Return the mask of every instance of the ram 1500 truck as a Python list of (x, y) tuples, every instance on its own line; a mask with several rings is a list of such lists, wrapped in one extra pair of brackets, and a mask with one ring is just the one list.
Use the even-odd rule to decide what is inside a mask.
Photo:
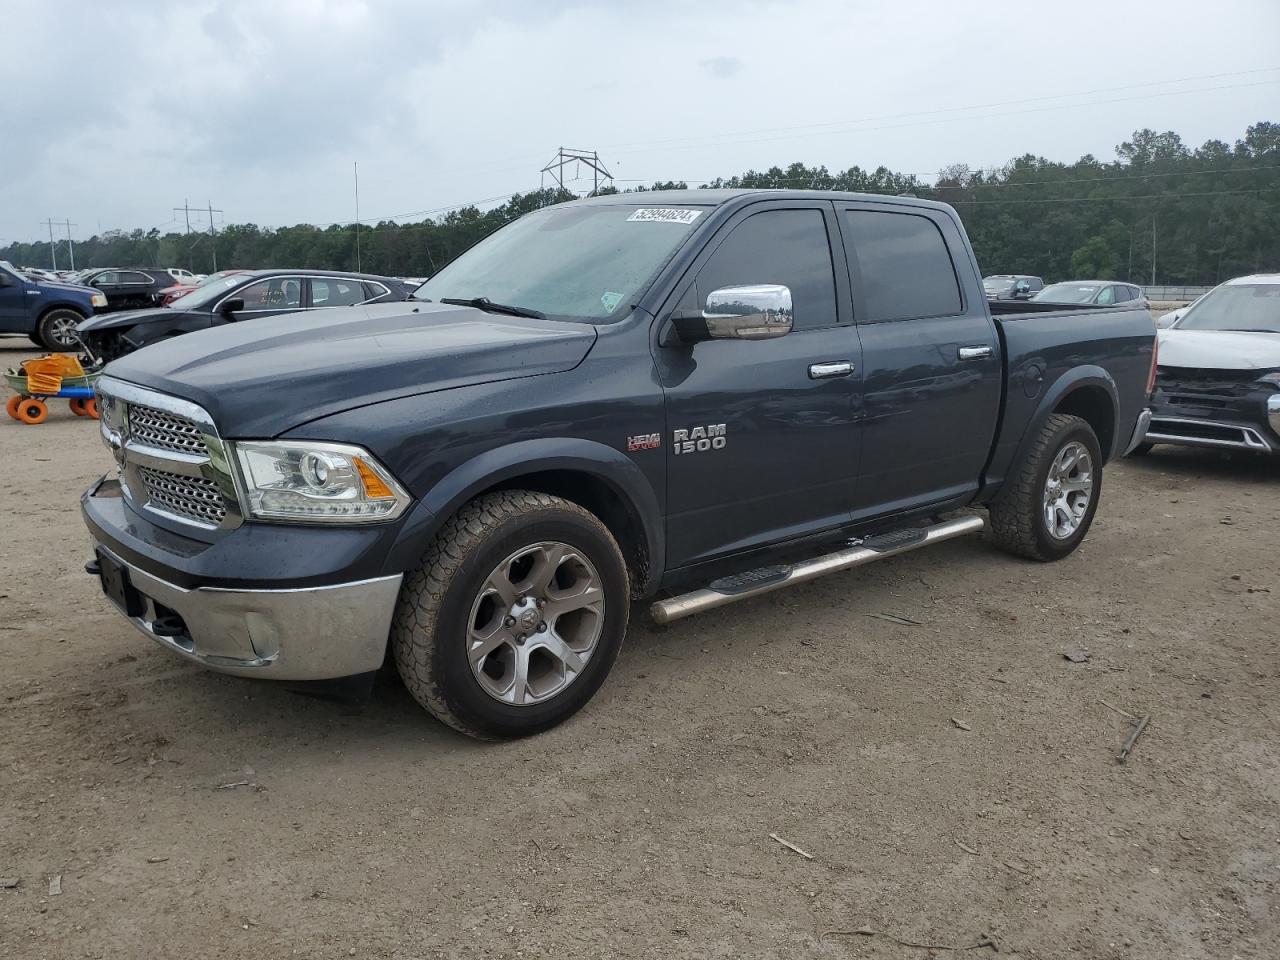
[(985, 507), (994, 544), (1032, 560), (1060, 560), (1079, 546), (1098, 508), (1104, 464), (1141, 441), (1153, 362), (1154, 325), (1146, 312), (1092, 307), (993, 314), (968, 239), (951, 207), (918, 199), (814, 192), (699, 190), (590, 198), (533, 212), (496, 232), (433, 277), (406, 302), (343, 308), (225, 326), (150, 346), (110, 364), (99, 382), (102, 433), (119, 467), (84, 493), (81, 507), (96, 549), (87, 567), (125, 617), (169, 650), (219, 672), (296, 680), (372, 675), (389, 652), (413, 697), (443, 721), (475, 737), (508, 737), (541, 731), (581, 708), (604, 680), (624, 639), (632, 599), (649, 598), (659, 623), (981, 529)]

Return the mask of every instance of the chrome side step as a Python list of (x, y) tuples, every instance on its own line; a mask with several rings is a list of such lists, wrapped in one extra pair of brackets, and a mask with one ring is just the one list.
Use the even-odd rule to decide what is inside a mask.
[(824, 575), (894, 556), (934, 543), (981, 531), (986, 524), (981, 516), (970, 515), (921, 528), (909, 528), (867, 538), (857, 545), (816, 558), (791, 564), (773, 565), (715, 581), (706, 587), (652, 604), (649, 611), (658, 624), (665, 624), (740, 600), (811, 580)]

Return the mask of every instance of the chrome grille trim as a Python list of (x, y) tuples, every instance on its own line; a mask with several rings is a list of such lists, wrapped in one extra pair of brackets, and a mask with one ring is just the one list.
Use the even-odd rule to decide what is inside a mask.
[(131, 404), (128, 409), (128, 429), (130, 437), (149, 446), (187, 453), (205, 454), (206, 448), (199, 426), (189, 419), (141, 404)]
[(97, 383), (103, 438), (115, 456), (125, 497), (137, 509), (175, 523), (209, 530), (230, 529), (242, 524), (240, 500), (226, 449), (209, 414), (196, 404), (104, 375)]
[(193, 478), (140, 466), (138, 471), (148, 498), (149, 503), (165, 511), (201, 524), (216, 527), (226, 518), (226, 506), (217, 484), (204, 478)]

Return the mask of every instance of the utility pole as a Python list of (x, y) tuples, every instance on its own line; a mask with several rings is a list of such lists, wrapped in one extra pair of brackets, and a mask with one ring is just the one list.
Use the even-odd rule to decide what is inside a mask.
[(362, 272), (362, 264), (360, 244), (360, 220), (358, 186), (358, 162), (353, 161), (353, 176), (355, 208), (355, 233), (357, 260), (357, 272)]
[(564, 168), (570, 164), (575, 165), (575, 175), (580, 172), (582, 164), (586, 164), (592, 171), (593, 187), (590, 195), (595, 195), (600, 191), (602, 178), (611, 181), (612, 175), (601, 162), (596, 150), (589, 151), (566, 148), (562, 146), (558, 150), (556, 156), (541, 169), (541, 186), (545, 186), (545, 178), (549, 175), (561, 190), (565, 190)]
[[(194, 265), (192, 254), (191, 227), (190, 214), (192, 210), (187, 199), (184, 199), (184, 206), (171, 208), (175, 212), (183, 212), (186, 226), (188, 270)], [(224, 213), (220, 208), (213, 208), (210, 201), (207, 206), (208, 213), (210, 218), (210, 234), (211, 238), (215, 237), (213, 222), (214, 213)], [(214, 270), (216, 273), (216, 248), (213, 253)], [(202, 212), (199, 208), (195, 208), (197, 213)]]
[(51, 250), (52, 268), (55, 273), (57, 271), (56, 254), (56, 249), (53, 234), (53, 222), (51, 218), (47, 218), (45, 222), (49, 231), (50, 246)]
[(214, 225), (214, 211), (210, 201), (208, 201), (208, 208), (210, 223), (210, 230), (212, 257), (212, 272), (217, 273), (216, 248), (216, 233)]
[(1154, 288), (1156, 284), (1156, 265), (1157, 243), (1157, 218), (1153, 211), (1152, 238), (1152, 277), (1151, 284)]
[(79, 225), (71, 223), (69, 220), (64, 220), (66, 230), (70, 261), (70, 270), (75, 271), (74, 250), (71, 232), (71, 228)]

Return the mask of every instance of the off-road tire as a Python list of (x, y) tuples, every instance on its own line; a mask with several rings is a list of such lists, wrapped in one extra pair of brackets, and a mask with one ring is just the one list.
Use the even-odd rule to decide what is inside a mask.
[[(615, 540), (603, 523), (587, 510), (565, 499), (533, 491), (511, 490), (486, 494), (468, 503), (443, 526), (417, 568), (406, 575), (392, 625), (391, 650), (401, 678), (413, 697), (438, 719), (466, 735), (481, 739), (504, 739), (536, 734), (561, 722), (585, 705), (603, 682), (620, 650), (630, 609), (627, 565)], [(605, 596), (604, 621), (599, 639), (583, 672), (564, 691), (540, 703), (519, 707), (494, 700), (477, 682), (466, 656), (467, 623), (478, 591), (494, 566), (522, 546), (547, 540), (566, 542), (586, 555), (599, 573)]]
[(53, 352), (77, 352), (80, 347), (79, 340), (72, 335), (72, 340), (67, 343), (58, 342), (54, 335), (55, 326), (62, 326), (62, 322), (70, 320), (72, 327), (86, 319), (76, 311), (66, 308), (54, 308), (45, 313), (40, 319), (33, 339), (40, 345)]
[[(1098, 505), (1102, 490), (1102, 456), (1096, 435), (1087, 422), (1076, 416), (1055, 413), (1045, 421), (1022, 464), (1007, 477), (1002, 491), (989, 507), (988, 539), (997, 547), (1007, 552), (1030, 559), (1047, 562), (1062, 559), (1074, 551), (1087, 534)], [(1050, 468), (1059, 452), (1071, 441), (1079, 441), (1087, 448), (1093, 463), (1093, 485), (1089, 504), (1077, 529), (1069, 538), (1059, 540), (1050, 534), (1044, 515), (1044, 491)]]

